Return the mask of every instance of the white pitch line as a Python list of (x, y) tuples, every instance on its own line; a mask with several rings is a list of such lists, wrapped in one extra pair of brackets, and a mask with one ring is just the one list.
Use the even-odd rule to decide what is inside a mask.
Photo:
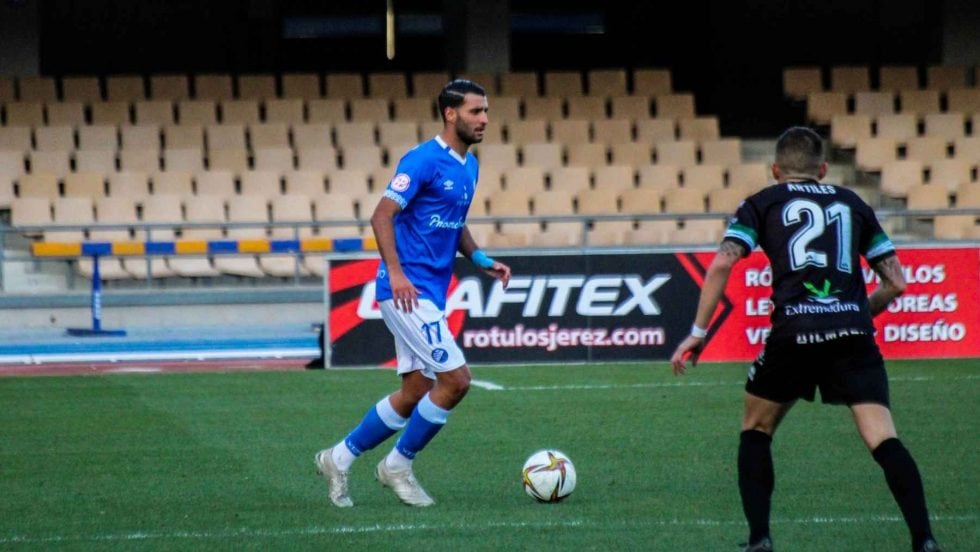
[(483, 380), (471, 379), (470, 384), (476, 387), (488, 390), (494, 391), (505, 390), (505, 387), (495, 383), (489, 381)]
[[(139, 531), (103, 534), (31, 536), (25, 535), (0, 536), (0, 544), (30, 544), (76, 542), (137, 541), (163, 540), (167, 539), (200, 540), (240, 538), (269, 538), (380, 533), (457, 530), (520, 529), (577, 528), (630, 528), (684, 526), (744, 526), (744, 520), (686, 519), (640, 519), (619, 521), (601, 520), (576, 520), (549, 522), (502, 522), (490, 521), (480, 524), (471, 522), (443, 524), (400, 524), (353, 526), (316, 526), (281, 529), (267, 529), (243, 527), (212, 531), (183, 531), (161, 532)], [(777, 525), (898, 523), (903, 522), (902, 517), (891, 515), (870, 515), (872, 516), (814, 517), (771, 520)], [(961, 515), (941, 516), (929, 516), (933, 521), (955, 523), (975, 523), (980, 517), (975, 512)]]

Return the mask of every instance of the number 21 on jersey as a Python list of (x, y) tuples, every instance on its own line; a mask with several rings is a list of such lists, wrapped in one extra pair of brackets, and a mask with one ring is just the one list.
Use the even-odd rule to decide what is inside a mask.
[(852, 238), (851, 209), (845, 203), (835, 202), (825, 208), (813, 201), (805, 199), (794, 199), (785, 205), (782, 212), (782, 222), (787, 227), (803, 224), (789, 239), (789, 256), (791, 270), (799, 270), (807, 266), (828, 267), (828, 252), (810, 247), (811, 243), (828, 231), (828, 226), (833, 226), (837, 243), (837, 252), (836, 267), (840, 272), (852, 273), (852, 258), (851, 254)]

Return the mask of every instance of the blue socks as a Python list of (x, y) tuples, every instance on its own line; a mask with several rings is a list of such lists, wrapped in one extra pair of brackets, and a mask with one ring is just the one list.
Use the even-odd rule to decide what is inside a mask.
[(418, 404), (408, 420), (407, 427), (395, 445), (395, 449), (408, 459), (414, 459), (417, 453), (422, 450), (441, 429), (447, 421), (450, 411), (442, 408), (434, 404), (427, 393)]
[(392, 407), (387, 396), (386, 396), (367, 412), (359, 425), (344, 439), (344, 443), (354, 456), (360, 456), (363, 452), (372, 449), (390, 437), (407, 424), (407, 420), (398, 414)]

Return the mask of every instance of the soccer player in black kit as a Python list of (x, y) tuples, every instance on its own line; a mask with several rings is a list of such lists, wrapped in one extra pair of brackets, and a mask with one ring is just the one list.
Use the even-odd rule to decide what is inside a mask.
[[(849, 189), (820, 183), (827, 170), (820, 137), (811, 129), (793, 126), (778, 138), (772, 173), (778, 182), (747, 198), (738, 208), (706, 275), (691, 333), (678, 347), (671, 359), (674, 374), (684, 374), (687, 357), (695, 364), (705, 344), (709, 322), (721, 298), (733, 265), (759, 245), (768, 257), (773, 271), (771, 331), (763, 351), (749, 368), (738, 458), (739, 490), (750, 533), (745, 552), (773, 551), (769, 522), (774, 476), (770, 442), (777, 426), (798, 399), (813, 401), (818, 387), (823, 403), (847, 405), (851, 410), (860, 435), (877, 462), (911, 532), (913, 552), (935, 552), (940, 550), (932, 535), (921, 478), (916, 463), (897, 436), (889, 407), (888, 384), (882, 357), (875, 341), (872, 319), (905, 290), (905, 280), (894, 248), (869, 206)], [(863, 256), (881, 280), (868, 296), (858, 256)]]

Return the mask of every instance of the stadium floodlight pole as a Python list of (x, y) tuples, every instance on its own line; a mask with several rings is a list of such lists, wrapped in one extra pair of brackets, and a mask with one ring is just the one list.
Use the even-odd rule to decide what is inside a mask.
[(388, 60), (393, 60), (395, 56), (395, 25), (394, 0), (387, 0), (386, 5), (386, 56)]

